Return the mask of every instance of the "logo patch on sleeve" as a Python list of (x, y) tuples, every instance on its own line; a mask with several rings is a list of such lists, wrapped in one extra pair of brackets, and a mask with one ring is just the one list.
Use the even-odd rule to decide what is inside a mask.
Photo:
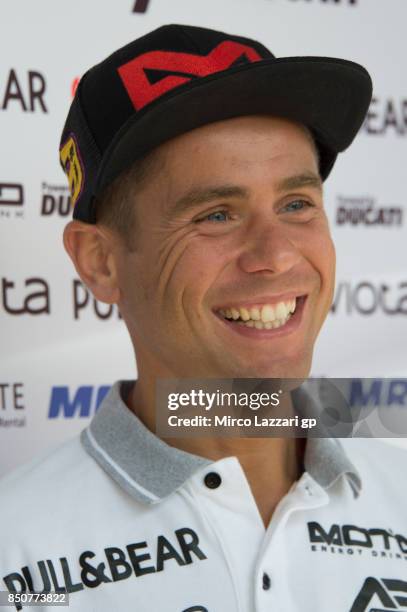
[(67, 176), (70, 190), (72, 206), (75, 205), (82, 191), (84, 180), (84, 171), (76, 139), (72, 133), (62, 146), (60, 150), (60, 160), (65, 173)]

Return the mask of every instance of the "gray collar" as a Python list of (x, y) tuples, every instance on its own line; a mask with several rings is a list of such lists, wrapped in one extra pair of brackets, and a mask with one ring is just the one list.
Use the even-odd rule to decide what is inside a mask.
[[(147, 429), (137, 416), (129, 409), (121, 396), (126, 396), (135, 381), (120, 381), (115, 383), (101, 405), (90, 425), (81, 433), (81, 441), (86, 450), (112, 478), (136, 500), (146, 503), (158, 502), (180, 488), (190, 476), (199, 469), (212, 464), (210, 460), (183, 451), (168, 445)], [(323, 488), (327, 488), (342, 475), (346, 476), (356, 498), (361, 490), (361, 479), (355, 468), (346, 455), (338, 440), (331, 438), (315, 438), (310, 437), (307, 441), (304, 462), (305, 469)]]

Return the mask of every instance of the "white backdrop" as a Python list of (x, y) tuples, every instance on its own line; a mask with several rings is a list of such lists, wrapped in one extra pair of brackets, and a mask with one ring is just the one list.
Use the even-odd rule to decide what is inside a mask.
[(58, 162), (58, 145), (61, 129), (71, 100), (73, 83), (86, 69), (131, 40), (165, 23), (182, 23), (205, 26), (259, 39), (277, 56), (304, 55), (336, 56), (358, 61), (370, 70), (374, 83), (374, 97), (367, 120), (350, 150), (340, 157), (325, 187), (325, 199), (338, 254), (337, 288), (333, 307), (318, 342), (313, 365), (314, 375), (389, 378), (407, 377), (407, 236), (405, 170), (407, 159), (407, 63), (405, 37), (407, 0), (173, 0), (70, 0), (2, 0), (0, 9), (0, 209), (1, 265), (0, 475), (75, 434), (86, 425), (107, 387), (119, 378), (135, 378), (136, 368), (130, 342), (116, 307), (97, 304), (81, 285), (61, 243), (69, 205), (65, 179)]

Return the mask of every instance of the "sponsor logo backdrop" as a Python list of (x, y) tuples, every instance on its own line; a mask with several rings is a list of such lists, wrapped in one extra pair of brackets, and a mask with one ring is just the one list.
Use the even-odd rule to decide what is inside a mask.
[(62, 246), (62, 232), (70, 211), (69, 191), (57, 157), (61, 130), (77, 81), (86, 69), (123, 44), (164, 23), (187, 23), (220, 29), (260, 39), (278, 56), (313, 55), (337, 56), (359, 61), (369, 69), (374, 81), (374, 98), (366, 120), (352, 148), (340, 158), (325, 188), (325, 199), (338, 254), (337, 287), (332, 310), (320, 336), (312, 368), (315, 376), (396, 378), (407, 377), (407, 302), (405, 161), (407, 152), (407, 79), (404, 26), (407, 16), (406, 0), (249, 0), (116, 0), (87, 0), (78, 11), (59, 0), (27, 1), (3, 0), (0, 27), (1, 48), (0, 61), (0, 210), (1, 264), (0, 475), (78, 433), (92, 417), (109, 386), (117, 379), (135, 377), (134, 355), (117, 307), (98, 303), (80, 282)]

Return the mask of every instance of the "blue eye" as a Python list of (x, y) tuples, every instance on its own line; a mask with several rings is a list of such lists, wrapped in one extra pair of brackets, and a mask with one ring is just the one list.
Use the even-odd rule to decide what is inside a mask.
[(314, 205), (304, 200), (296, 200), (287, 204), (284, 208), (293, 211), (299, 211), (303, 210), (306, 208), (314, 207), (312, 206)]
[(226, 222), (228, 217), (226, 212), (224, 211), (216, 211), (206, 216), (203, 220), (213, 221), (218, 222)]

